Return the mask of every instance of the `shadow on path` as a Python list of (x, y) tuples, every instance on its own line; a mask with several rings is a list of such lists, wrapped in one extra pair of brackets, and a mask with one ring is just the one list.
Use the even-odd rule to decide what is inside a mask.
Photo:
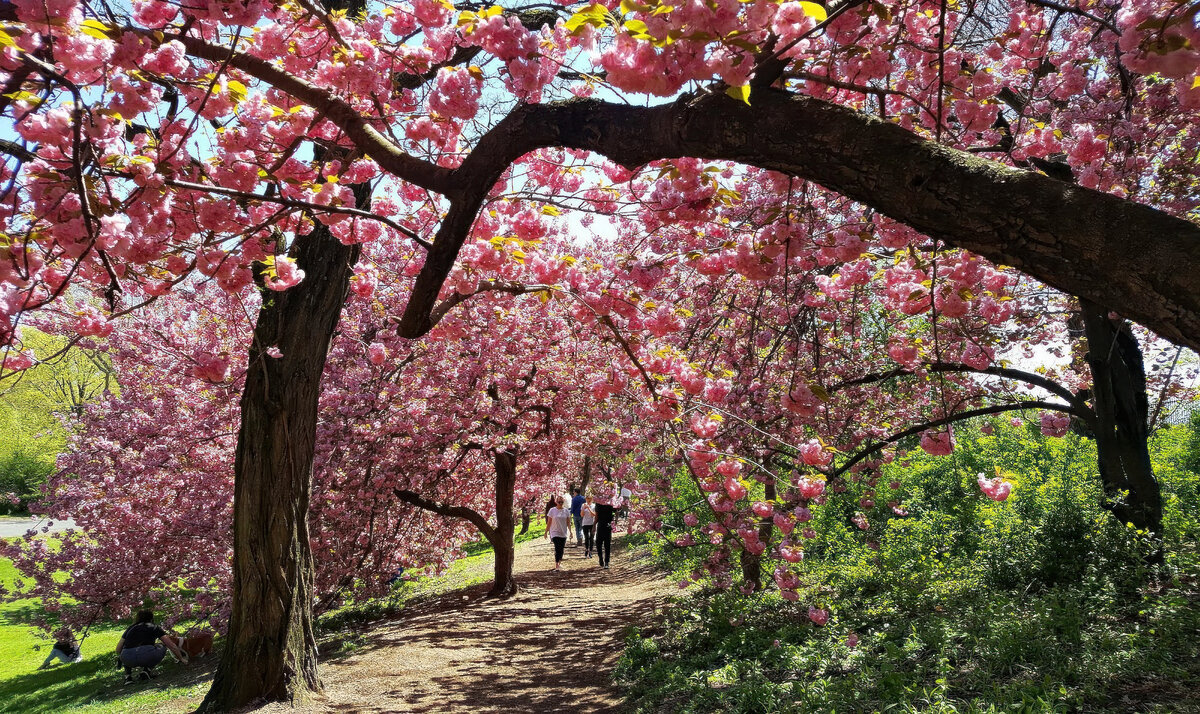
[[(518, 546), (516, 566), (519, 593), (506, 600), (486, 598), (487, 585), (473, 587), (420, 603), (396, 620), (372, 626), (365, 645), (321, 668), (326, 688), (324, 700), (313, 704), (308, 710), (346, 712), (457, 712), (542, 711), (621, 712), (621, 697), (609, 677), (621, 651), (628, 626), (658, 621), (657, 609), (668, 589), (645, 556), (621, 547), (615, 549), (610, 571), (580, 557), (580, 549), (568, 548), (564, 571), (552, 572), (552, 547), (543, 540)], [(275, 712), (273, 706), (258, 711)]]

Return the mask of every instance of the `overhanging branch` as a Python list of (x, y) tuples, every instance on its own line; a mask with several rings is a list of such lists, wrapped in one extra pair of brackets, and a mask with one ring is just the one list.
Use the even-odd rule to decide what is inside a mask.
[(474, 525), (489, 542), (494, 542), (496, 535), (495, 530), (482, 515), (470, 508), (440, 503), (423, 497), (415, 492), (396, 488), (394, 492), (398, 499), (402, 501), (439, 515), (467, 520)]
[(944, 418), (924, 423), (894, 434), (859, 451), (848, 461), (827, 476), (835, 477), (845, 473), (858, 463), (873, 455), (885, 447), (907, 437), (954, 423), (977, 417), (1013, 411), (1022, 411), (1032, 409), (1038, 409), (1061, 412), (1072, 415), (1077, 415), (1070, 405), (1038, 400), (999, 405), (960, 412)]

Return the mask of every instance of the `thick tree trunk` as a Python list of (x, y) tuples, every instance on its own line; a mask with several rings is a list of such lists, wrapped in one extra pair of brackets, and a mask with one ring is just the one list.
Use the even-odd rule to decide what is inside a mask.
[(521, 516), (521, 528), (518, 535), (523, 535), (527, 533), (531, 524), (531, 517), (528, 510), (523, 510)]
[[(253, 337), (241, 407), (241, 423), (235, 459), (232, 611), (226, 645), (212, 686), (200, 711), (228, 711), (256, 701), (296, 701), (320, 689), (312, 616), (313, 594), (313, 565), (307, 520), (321, 378), (329, 346), (345, 299), (359, 247), (341, 245), (322, 224), (307, 236), (297, 237), (290, 252), (306, 276), (298, 285), (283, 292), (265, 290)], [(369, 199), (369, 187), (356, 188), (360, 204)], [(266, 350), (277, 346), (282, 356), (272, 358)]]
[(496, 475), (495, 492), (496, 525), (493, 536), (490, 540), (495, 554), (494, 581), (488, 596), (497, 597), (505, 597), (513, 595), (517, 592), (517, 585), (513, 576), (515, 556), (514, 538), (515, 524), (513, 507), (516, 476), (516, 458), (511, 452), (498, 452), (494, 457)]
[(1162, 524), (1162, 499), (1159, 485), (1154, 474), (1148, 450), (1147, 401), (1143, 356), (1137, 341), (1124, 321), (1110, 319), (1106, 309), (1086, 300), (1080, 300), (1088, 347), (1087, 359), (1093, 375), (1092, 390), (1099, 469), (1106, 497), (1106, 507), (1120, 520), (1159, 536)]

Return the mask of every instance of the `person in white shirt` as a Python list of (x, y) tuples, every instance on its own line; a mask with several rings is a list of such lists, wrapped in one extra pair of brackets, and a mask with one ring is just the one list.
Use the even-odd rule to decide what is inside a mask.
[(569, 532), (570, 510), (564, 507), (564, 498), (560, 495), (555, 498), (555, 507), (549, 510), (546, 517), (546, 531), (545, 536), (553, 542), (555, 551), (555, 563), (554, 570), (560, 570), (560, 564), (563, 557), (566, 542)]
[(590, 558), (592, 553), (594, 541), (594, 527), (596, 515), (595, 508), (593, 502), (593, 497), (589, 494), (586, 498), (584, 503), (581, 507), (581, 516), (582, 528), (585, 538), (585, 558)]

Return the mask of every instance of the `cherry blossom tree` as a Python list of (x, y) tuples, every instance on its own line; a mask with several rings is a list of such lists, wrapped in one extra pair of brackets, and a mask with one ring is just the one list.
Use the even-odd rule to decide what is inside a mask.
[[(1197, 132), (1196, 9), (1178, 0), (1043, 2), (898, 3), (723, 2), (679, 6), (635, 1), (556, 8), (455, 7), (431, 0), (350, 6), (347, 13), (307, 2), (271, 4), (250, 0), (199, 7), (138, 0), (126, 16), (103, 4), (70, 0), (22, 0), (5, 6), (3, 106), (21, 140), (8, 143), (0, 205), (7, 235), (0, 257), (0, 314), (8, 371), (32, 364), (20, 345), (19, 324), (72, 290), (93, 290), (117, 314), (166, 293), (198, 271), (234, 294), (259, 285), (266, 292), (250, 344), (235, 460), (233, 608), (229, 640), (208, 709), (236, 707), (255, 698), (290, 699), (319, 687), (311, 625), (312, 560), (306, 523), (321, 377), (329, 344), (363, 244), (395, 246), (416, 272), (410, 298), (391, 323), (406, 338), (420, 336), (474, 288), (449, 283), (461, 251), (494, 237), (487, 207), (498, 190), (526, 191), (553, 200), (574, 195), (604, 207), (640, 167), (663, 158), (730, 161), (814, 182), (926, 236), (1014, 268), (1191, 347), (1200, 346), (1200, 230), (1194, 225)], [(667, 194), (690, 191), (696, 171), (661, 178)]]

